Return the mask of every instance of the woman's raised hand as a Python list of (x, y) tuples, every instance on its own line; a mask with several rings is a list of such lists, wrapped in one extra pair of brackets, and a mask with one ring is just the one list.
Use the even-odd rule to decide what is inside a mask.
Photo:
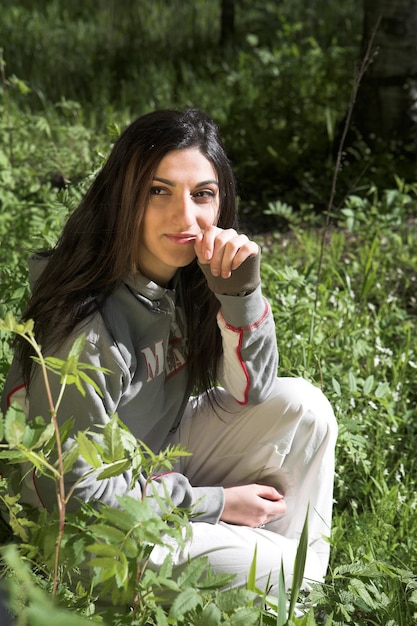
[(232, 271), (238, 268), (248, 257), (257, 255), (259, 251), (258, 245), (243, 234), (239, 234), (233, 229), (222, 229), (215, 226), (208, 226), (197, 235), (194, 246), (196, 255), (200, 264), (210, 265), (211, 273), (215, 276), (221, 276), (224, 278), (229, 278)]

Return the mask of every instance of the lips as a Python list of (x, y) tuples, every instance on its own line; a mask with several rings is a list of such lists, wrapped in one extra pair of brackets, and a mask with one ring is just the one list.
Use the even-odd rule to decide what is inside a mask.
[(179, 244), (187, 244), (194, 243), (196, 239), (196, 235), (191, 234), (187, 233), (180, 233), (176, 234), (168, 234), (166, 235), (167, 239), (174, 243)]

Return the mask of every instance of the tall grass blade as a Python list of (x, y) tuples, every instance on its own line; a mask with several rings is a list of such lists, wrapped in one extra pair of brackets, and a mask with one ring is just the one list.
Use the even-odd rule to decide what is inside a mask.
[(247, 589), (252, 591), (256, 591), (256, 574), (257, 552), (257, 546), (256, 544), (248, 576)]
[(309, 508), (308, 508), (296, 555), (294, 566), (294, 571), (292, 581), (290, 600), (288, 615), (289, 621), (293, 616), (295, 607), (301, 587), (304, 575), (307, 551), (308, 547), (308, 524)]
[(279, 577), (278, 596), (277, 619), (276, 623), (278, 626), (284, 626), (287, 622), (286, 612), (287, 596), (285, 585), (285, 580), (283, 562), (281, 561), (280, 575)]

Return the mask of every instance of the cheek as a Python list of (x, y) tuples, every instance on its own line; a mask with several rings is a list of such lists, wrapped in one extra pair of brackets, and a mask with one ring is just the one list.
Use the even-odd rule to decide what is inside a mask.
[(217, 206), (214, 208), (213, 215), (213, 225), (217, 225), (219, 220), (220, 212), (220, 208), (221, 207)]
[(141, 227), (141, 232), (148, 231), (152, 231), (158, 224), (158, 216), (161, 213), (156, 210), (153, 210), (153, 207), (148, 206), (145, 211), (142, 218)]
[(217, 225), (219, 217), (220, 211), (219, 207), (216, 203), (206, 210), (201, 216), (200, 220), (202, 224), (206, 227)]

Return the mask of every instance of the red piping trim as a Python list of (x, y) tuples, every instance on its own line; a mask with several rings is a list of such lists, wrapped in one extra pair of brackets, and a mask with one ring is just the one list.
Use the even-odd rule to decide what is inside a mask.
[(240, 333), (238, 345), (236, 349), (236, 353), (242, 369), (244, 373), (246, 380), (246, 386), (244, 390), (244, 400), (242, 401), (237, 400), (238, 404), (245, 406), (248, 402), (248, 396), (250, 385), (250, 379), (248, 371), (245, 363), (241, 357), (241, 349), (243, 338), (243, 328)]
[(164, 476), (171, 474), (172, 474), (176, 473), (172, 471), (167, 471), (169, 472), (164, 472), (154, 476), (152, 476), (152, 480), (157, 480)]
[(269, 304), (265, 299), (265, 307), (263, 315), (255, 322), (247, 326), (238, 328), (231, 325), (226, 322), (221, 312), (220, 311), (220, 315), (224, 322), (227, 329), (239, 334), (239, 339), (238, 344), (236, 350), (237, 357), (245, 376), (246, 380), (246, 386), (243, 393), (244, 397), (243, 401), (235, 400), (242, 406), (247, 405), (248, 401), (248, 397), (250, 385), (250, 379), (249, 375), (248, 370), (245, 363), (241, 357), (241, 349), (243, 338), (243, 334), (244, 332), (255, 328), (262, 324), (267, 317), (269, 313)]
[(36, 482), (36, 477), (35, 472), (36, 470), (34, 469), (32, 473), (32, 482), (37, 496), (43, 508), (46, 509), (46, 507), (39, 493)]
[(6, 404), (7, 408), (9, 408), (11, 404), (11, 397), (16, 393), (22, 389), (26, 388), (26, 384), (22, 384), (16, 387), (17, 388), (12, 389), (6, 397)]
[(226, 328), (235, 332), (244, 332), (255, 328), (262, 324), (268, 315), (269, 313), (269, 304), (265, 300), (265, 309), (263, 315), (255, 322), (249, 325), (242, 327), (236, 327), (226, 322), (221, 311), (219, 313), (221, 317), (225, 324)]

